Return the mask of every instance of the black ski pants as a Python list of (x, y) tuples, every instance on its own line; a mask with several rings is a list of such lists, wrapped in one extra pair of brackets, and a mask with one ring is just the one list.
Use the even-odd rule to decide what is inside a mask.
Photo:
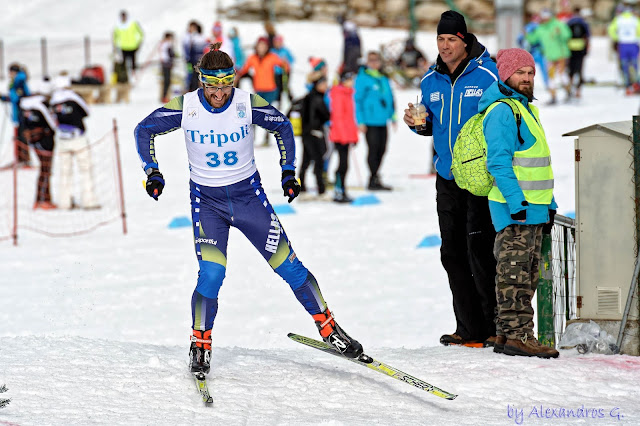
[(350, 144), (334, 143), (334, 148), (338, 153), (339, 160), (338, 165), (336, 172), (336, 176), (335, 185), (337, 189), (341, 189), (346, 195), (346, 175), (348, 171), (349, 151)]
[(493, 247), (496, 234), (491, 220), (487, 197), (478, 197), (458, 187), (454, 180), (448, 180), (436, 175), (437, 210), (442, 241), (441, 250), (441, 261), (447, 273), (453, 298), (453, 306), (456, 319), (456, 334), (467, 340), (483, 340), (496, 334), (495, 316), (496, 302), (496, 261), (493, 255)]
[(162, 66), (163, 85), (162, 88), (162, 99), (168, 98), (167, 97), (169, 92), (170, 84), (171, 86), (171, 81), (172, 67), (170, 66)]
[(317, 186), (319, 195), (325, 193), (325, 186), (323, 176), (324, 163), (323, 156), (327, 150), (324, 138), (321, 138), (310, 135), (307, 136), (303, 136), (303, 151), (302, 162), (299, 173), (300, 182), (302, 187), (306, 190), (306, 172), (311, 163), (314, 164), (313, 169), (316, 179)]
[(576, 74), (578, 77), (578, 81), (576, 86), (579, 90), (583, 83), (583, 67), (584, 59), (586, 55), (586, 51), (576, 51), (571, 53), (569, 60), (568, 72), (571, 83), (573, 83), (573, 78)]
[(382, 162), (386, 149), (388, 135), (387, 130), (387, 126), (367, 126), (366, 137), (368, 148), (368, 155), (367, 160), (370, 171), (371, 177), (372, 178), (376, 177)]
[(129, 51), (130, 50), (122, 50), (122, 52), (123, 62), (126, 64), (128, 61), (130, 64), (131, 70), (135, 72), (137, 68), (136, 58), (137, 50), (137, 49)]

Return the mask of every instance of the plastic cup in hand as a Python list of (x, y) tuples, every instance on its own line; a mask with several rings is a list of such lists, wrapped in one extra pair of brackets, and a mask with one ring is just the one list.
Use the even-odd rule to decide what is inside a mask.
[(414, 123), (415, 130), (418, 131), (425, 130), (427, 126), (426, 125), (426, 119), (427, 115), (426, 108), (420, 101), (417, 105), (413, 105), (410, 110)]

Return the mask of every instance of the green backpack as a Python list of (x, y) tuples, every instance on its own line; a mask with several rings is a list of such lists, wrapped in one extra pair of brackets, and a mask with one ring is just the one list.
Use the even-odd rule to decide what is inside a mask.
[[(493, 178), (487, 170), (487, 145), (483, 131), (483, 121), (486, 110), (471, 117), (463, 126), (458, 134), (453, 150), (453, 156), (451, 170), (458, 186), (477, 196), (487, 196), (493, 186)], [(502, 99), (495, 102), (501, 102), (510, 106), (515, 117), (517, 126), (518, 139), (521, 144), (525, 143), (520, 134), (521, 115), (514, 101), (510, 99)]]

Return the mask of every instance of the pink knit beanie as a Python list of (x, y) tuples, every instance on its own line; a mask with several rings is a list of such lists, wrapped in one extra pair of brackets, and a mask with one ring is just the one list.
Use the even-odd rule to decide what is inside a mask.
[(529, 66), (533, 67), (535, 74), (535, 62), (531, 54), (525, 50), (517, 48), (512, 48), (506, 49), (499, 50), (496, 57), (497, 59), (497, 66), (500, 80), (504, 82), (510, 77), (519, 69), (523, 67)]

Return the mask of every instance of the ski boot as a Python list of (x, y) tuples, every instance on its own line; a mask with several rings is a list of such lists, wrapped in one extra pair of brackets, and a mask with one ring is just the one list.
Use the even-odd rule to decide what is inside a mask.
[(326, 343), (330, 345), (341, 354), (349, 358), (358, 358), (363, 352), (363, 347), (359, 342), (352, 338), (335, 322), (334, 318), (328, 308), (325, 312), (318, 314), (312, 315), (321, 336)]
[(192, 373), (202, 372), (202, 373), (207, 374), (210, 370), (211, 348), (211, 330), (202, 331), (194, 330), (191, 337), (190, 358), (189, 368)]

